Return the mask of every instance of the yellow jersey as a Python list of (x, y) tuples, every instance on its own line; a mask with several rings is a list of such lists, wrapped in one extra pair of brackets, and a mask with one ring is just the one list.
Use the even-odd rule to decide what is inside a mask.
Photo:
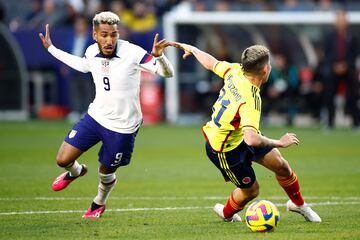
[(237, 147), (243, 140), (243, 128), (254, 128), (259, 134), (260, 132), (259, 128), (261, 112), (261, 106), (260, 89), (254, 85), (244, 76), (241, 65), (236, 63), (230, 63), (223, 61), (217, 63), (214, 67), (213, 72), (224, 79), (224, 86), (220, 91), (219, 96), (213, 107), (213, 112), (210, 121), (205, 124), (202, 129), (206, 139), (213, 149), (218, 152), (227, 152)]

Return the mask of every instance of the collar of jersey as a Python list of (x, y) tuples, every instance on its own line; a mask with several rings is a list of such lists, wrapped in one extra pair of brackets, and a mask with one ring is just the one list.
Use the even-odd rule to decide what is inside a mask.
[(94, 57), (106, 58), (110, 59), (111, 58), (120, 58), (117, 54), (116, 52), (118, 51), (114, 51), (111, 55), (108, 56), (104, 55), (100, 52)]

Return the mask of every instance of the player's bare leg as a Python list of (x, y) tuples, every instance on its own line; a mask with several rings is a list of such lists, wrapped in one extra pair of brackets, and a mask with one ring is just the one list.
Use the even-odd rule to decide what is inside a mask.
[(55, 179), (52, 185), (52, 189), (55, 191), (59, 191), (65, 188), (73, 181), (80, 176), (87, 174), (87, 169), (86, 165), (82, 164), (80, 165), (76, 160), (82, 153), (82, 151), (67, 143), (63, 142), (59, 149), (56, 159), (58, 166), (65, 168), (66, 171)]
[(248, 202), (257, 197), (259, 193), (259, 185), (257, 181), (251, 186), (252, 187), (240, 189), (242, 188), (237, 188), (233, 191), (228, 200), (226, 204), (227, 205), (223, 205), (218, 203), (214, 206), (214, 210), (218, 216), (224, 220), (225, 221), (233, 221), (231, 222), (241, 221), (240, 215), (236, 214), (236, 213), (242, 210)]
[(105, 166), (101, 165), (99, 169), (99, 175), (100, 179), (98, 187), (98, 193), (96, 197), (94, 199), (91, 205), (88, 209), (83, 216), (83, 218), (99, 218), (105, 210), (106, 205), (106, 201), (110, 193), (115, 186), (116, 184), (116, 177), (115, 172), (116, 171), (107, 169)]
[(304, 216), (306, 221), (315, 222), (321, 222), (321, 219), (317, 213), (311, 209), (309, 205), (305, 203), (301, 193), (298, 179), (295, 173), (291, 168), (286, 160), (282, 156), (278, 149), (275, 148), (267, 154), (261, 159), (257, 160), (256, 162), (264, 166), (272, 171), (276, 174), (276, 178), (281, 187), (285, 190), (290, 199), (287, 203), (287, 210), (290, 211), (296, 212)]

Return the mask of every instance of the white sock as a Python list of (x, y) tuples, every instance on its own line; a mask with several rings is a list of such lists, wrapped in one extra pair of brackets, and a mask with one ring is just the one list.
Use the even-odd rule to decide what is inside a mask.
[(96, 197), (95, 197), (93, 201), (97, 204), (100, 205), (105, 205), (107, 199), (110, 193), (114, 187), (116, 183), (116, 178), (115, 173), (109, 174), (103, 174), (99, 173), (100, 177), (100, 181), (98, 187), (98, 193)]
[(75, 177), (80, 175), (82, 168), (82, 166), (75, 160), (74, 162), (65, 167), (65, 168), (70, 174), (70, 176)]

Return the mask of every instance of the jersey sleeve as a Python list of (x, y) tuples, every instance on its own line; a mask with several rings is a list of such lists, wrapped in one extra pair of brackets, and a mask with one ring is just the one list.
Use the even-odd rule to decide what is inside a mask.
[(130, 43), (129, 47), (133, 57), (133, 60), (137, 66), (139, 70), (141, 70), (155, 74), (158, 66), (156, 64), (156, 58), (154, 57), (141, 47)]
[(240, 123), (243, 128), (251, 128), (259, 132), (260, 118), (260, 111), (256, 110), (254, 106), (253, 101), (250, 100), (252, 99), (246, 99), (250, 101), (248, 101), (239, 108), (239, 113), (241, 121)]
[(89, 72), (89, 68), (88, 61), (84, 58), (79, 57), (68, 53), (57, 48), (53, 45), (52, 45), (48, 48), (48, 52), (54, 56), (56, 58), (70, 67), (81, 72), (85, 73)]
[(158, 67), (157, 63), (157, 59), (149, 53), (145, 52), (145, 53), (139, 63), (139, 66), (141, 69), (154, 74), (157, 72)]
[(227, 73), (234, 67), (234, 64), (228, 63), (230, 62), (223, 61), (219, 61), (214, 67), (212, 71), (217, 75), (222, 78), (224, 79), (225, 78)]

